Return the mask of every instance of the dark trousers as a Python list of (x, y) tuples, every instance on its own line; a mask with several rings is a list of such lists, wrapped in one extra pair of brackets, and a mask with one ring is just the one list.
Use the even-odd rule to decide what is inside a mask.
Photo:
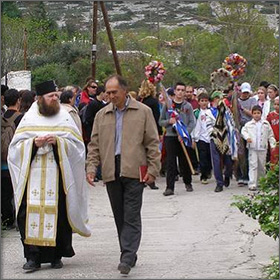
[[(166, 150), (166, 178), (167, 188), (168, 188), (174, 191), (175, 185), (175, 178), (178, 173), (177, 168), (177, 164), (176, 159), (178, 156), (179, 162), (179, 166), (180, 174), (181, 174), (183, 178), (183, 182), (186, 184), (191, 184), (192, 180), (190, 167), (189, 166), (187, 162), (186, 157), (177, 136), (166, 136), (165, 140)], [(188, 154), (190, 152), (191, 148), (187, 147)]]
[(190, 147), (188, 150), (188, 152), (191, 162), (193, 166), (194, 170), (198, 170), (199, 165), (195, 150), (196, 149), (194, 149)]
[(213, 169), (214, 171), (214, 175), (216, 180), (217, 186), (223, 186), (224, 184), (223, 171), (225, 168), (224, 175), (226, 177), (231, 177), (232, 173), (232, 170), (233, 162), (230, 155), (221, 155), (219, 151), (217, 149), (212, 139), (210, 142), (210, 147), (212, 162)]
[(244, 163), (243, 164), (244, 168), (241, 168), (240, 163), (238, 163), (237, 170), (237, 178), (235, 179), (240, 180), (249, 181), (249, 152), (246, 146), (246, 141), (243, 139), (240, 140), (243, 141), (244, 141), (244, 158), (246, 162)]
[(1, 221), (4, 226), (12, 226), (15, 220), (15, 214), (14, 199), (14, 195), (13, 188), (10, 175), (8, 170), (2, 170), (1, 173)]
[(116, 172), (116, 180), (111, 182), (106, 183), (109, 198), (114, 216), (115, 222), (117, 229), (121, 254), (120, 261), (132, 265), (135, 259), (140, 244), (142, 228), (141, 217), (142, 197), (143, 193), (144, 183), (142, 183), (137, 179), (123, 177), (119, 177), (120, 163), (120, 159), (116, 159), (115, 164)]
[(201, 178), (200, 178), (201, 180), (206, 179), (207, 179), (211, 172), (212, 167), (211, 160), (210, 144), (205, 142), (201, 140), (200, 139), (197, 143), (197, 147), (199, 155), (200, 163)]

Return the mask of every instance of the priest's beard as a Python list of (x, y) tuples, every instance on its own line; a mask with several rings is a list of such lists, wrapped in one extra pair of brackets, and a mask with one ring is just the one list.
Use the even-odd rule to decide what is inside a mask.
[(56, 115), (59, 111), (60, 109), (60, 105), (58, 101), (56, 100), (52, 100), (50, 104), (48, 105), (46, 102), (44, 97), (39, 97), (38, 100), (38, 105), (40, 114), (44, 115), (45, 116), (52, 116)]

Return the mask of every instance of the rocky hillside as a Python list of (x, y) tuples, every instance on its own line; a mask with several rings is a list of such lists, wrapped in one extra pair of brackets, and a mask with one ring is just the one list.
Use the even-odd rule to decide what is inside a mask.
[[(169, 28), (174, 28), (181, 26), (192, 24), (198, 25), (211, 31), (214, 28), (212, 23), (214, 17), (212, 11), (217, 8), (218, 2), (205, 2), (210, 4), (202, 16), (198, 5), (204, 2), (198, 1), (164, 1), (160, 2), (152, 1), (140, 1), (136, 2), (124, 1), (117, 1), (109, 2), (105, 2), (109, 16), (111, 27), (117, 29), (142, 28), (140, 27), (157, 28), (157, 26)], [(90, 30), (92, 23), (93, 2), (87, 1), (70, 1), (66, 2), (58, 1), (45, 1), (46, 9), (49, 16), (56, 20), (60, 27), (66, 26), (66, 24), (70, 25), (77, 30)], [(255, 8), (265, 15), (271, 28), (277, 30), (279, 23), (279, 1), (262, 1), (255, 4)], [(34, 6), (36, 2), (18, 2), (19, 7), (24, 13), (28, 13)], [(99, 28), (104, 29), (104, 24), (100, 8), (99, 9)]]

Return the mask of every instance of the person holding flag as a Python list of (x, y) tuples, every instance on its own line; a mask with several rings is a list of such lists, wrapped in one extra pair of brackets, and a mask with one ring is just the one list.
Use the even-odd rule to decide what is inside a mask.
[(165, 144), (166, 146), (166, 182), (167, 186), (165, 191), (163, 193), (164, 196), (174, 195), (175, 179), (177, 174), (176, 167), (176, 159), (178, 156), (179, 162), (179, 168), (183, 178), (184, 184), (185, 182), (186, 191), (190, 192), (193, 191), (192, 184), (192, 177), (193, 169), (187, 151), (191, 149), (192, 142), (190, 135), (195, 126), (195, 119), (192, 107), (189, 103), (185, 101), (185, 95), (186, 85), (181, 82), (177, 82), (174, 88), (175, 98), (172, 100), (166, 96), (165, 99), (166, 102), (163, 107), (159, 121), (159, 125), (166, 128)]

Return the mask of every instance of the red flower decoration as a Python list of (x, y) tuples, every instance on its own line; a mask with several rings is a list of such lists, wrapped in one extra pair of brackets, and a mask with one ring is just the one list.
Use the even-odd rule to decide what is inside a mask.
[(155, 83), (160, 82), (163, 78), (166, 71), (162, 63), (163, 62), (157, 61), (151, 61), (145, 68), (145, 74), (149, 81), (154, 84)]

